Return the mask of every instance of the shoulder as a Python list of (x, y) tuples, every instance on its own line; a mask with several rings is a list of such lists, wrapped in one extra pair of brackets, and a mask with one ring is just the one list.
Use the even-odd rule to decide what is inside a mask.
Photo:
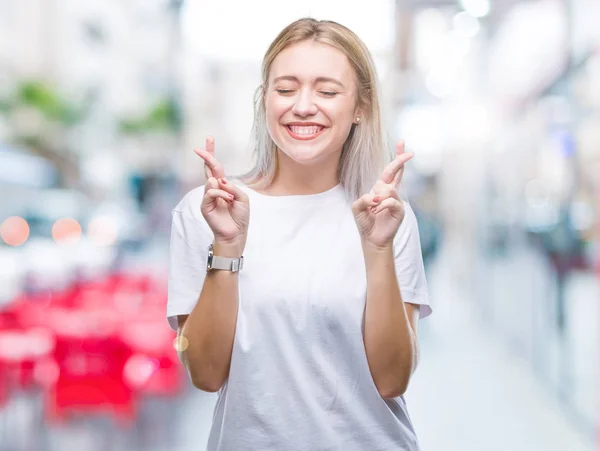
[(396, 241), (405, 239), (411, 235), (416, 234), (418, 235), (418, 228), (417, 219), (414, 211), (409, 202), (405, 200), (401, 200), (404, 208), (404, 218), (396, 234), (395, 239)]
[(204, 194), (204, 189), (205, 185), (201, 185), (187, 192), (172, 211), (172, 226), (176, 229), (183, 235), (187, 236), (191, 233), (198, 233), (204, 235), (212, 233), (204, 217), (201, 212), (201, 205)]
[(409, 219), (411, 223), (412, 222), (416, 222), (416, 216), (414, 211), (412, 207), (408, 201), (403, 199), (401, 201), (404, 207), (405, 215), (405, 219)]
[(201, 204), (204, 192), (204, 184), (189, 191), (182, 198), (172, 211), (172, 234), (171, 236), (172, 244), (177, 241), (183, 239), (187, 247), (194, 248), (198, 246), (203, 248), (206, 244), (207, 240), (212, 240), (212, 232), (208, 224), (201, 213)]
[(187, 192), (172, 211), (173, 215), (180, 215), (197, 221), (203, 223), (205, 222), (200, 209), (202, 199), (204, 195), (204, 185), (201, 185)]

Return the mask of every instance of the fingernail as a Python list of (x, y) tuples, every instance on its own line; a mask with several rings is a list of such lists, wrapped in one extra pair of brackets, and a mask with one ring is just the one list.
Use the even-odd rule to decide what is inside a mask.
[(373, 198), (373, 202), (378, 203), (381, 201), (381, 197), (377, 196)]
[(223, 184), (227, 184), (227, 180), (225, 178), (221, 178), (220, 180)]
[(229, 194), (228, 198), (229, 196), (230, 200), (234, 200), (234, 196), (230, 194)]

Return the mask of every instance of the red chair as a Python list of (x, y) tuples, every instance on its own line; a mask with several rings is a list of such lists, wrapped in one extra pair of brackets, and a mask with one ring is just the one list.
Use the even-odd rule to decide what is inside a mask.
[(97, 413), (109, 413), (122, 425), (129, 426), (133, 425), (135, 414), (135, 401), (132, 389), (124, 382), (123, 369), (131, 353), (127, 346), (114, 335), (116, 325), (107, 312), (56, 309), (49, 315), (51, 327), (57, 332), (57, 343), (54, 357), (60, 371), (55, 384), (50, 387), (46, 394), (46, 416), (51, 422), (64, 421), (71, 412), (92, 414)]
[(166, 302), (166, 281), (143, 275), (116, 273), (93, 281), (80, 281), (64, 289), (32, 295), (21, 296), (0, 312), (0, 350), (5, 349), (4, 353), (0, 352), (0, 403), (9, 395), (12, 384), (24, 389), (36, 385), (44, 388), (45, 415), (50, 422), (64, 421), (70, 413), (109, 413), (125, 425), (132, 425), (135, 417), (137, 397), (148, 395), (173, 396), (184, 387), (183, 370), (173, 346), (175, 335), (166, 325), (164, 317)]

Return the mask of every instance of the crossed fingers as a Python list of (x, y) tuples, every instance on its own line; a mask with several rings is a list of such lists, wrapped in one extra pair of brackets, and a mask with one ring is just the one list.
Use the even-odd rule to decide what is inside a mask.
[(396, 187), (400, 184), (404, 173), (404, 165), (415, 155), (409, 151), (409, 153), (405, 152), (405, 145), (403, 141), (400, 141), (396, 147), (396, 155), (393, 161), (387, 165), (383, 171), (379, 181), (385, 184), (390, 184)]
[(194, 152), (204, 160), (204, 167), (205, 177), (207, 181), (212, 177), (219, 179), (224, 177), (225, 175), (223, 166), (221, 165), (215, 157), (215, 151), (214, 138), (209, 136), (206, 140), (206, 149), (194, 149)]

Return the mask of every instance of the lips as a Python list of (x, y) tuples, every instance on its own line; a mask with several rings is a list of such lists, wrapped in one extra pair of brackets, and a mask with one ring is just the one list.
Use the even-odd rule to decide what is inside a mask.
[(299, 124), (295, 123), (286, 125), (288, 132), (294, 139), (301, 140), (308, 140), (313, 139), (319, 136), (319, 135), (327, 128), (319, 124)]

